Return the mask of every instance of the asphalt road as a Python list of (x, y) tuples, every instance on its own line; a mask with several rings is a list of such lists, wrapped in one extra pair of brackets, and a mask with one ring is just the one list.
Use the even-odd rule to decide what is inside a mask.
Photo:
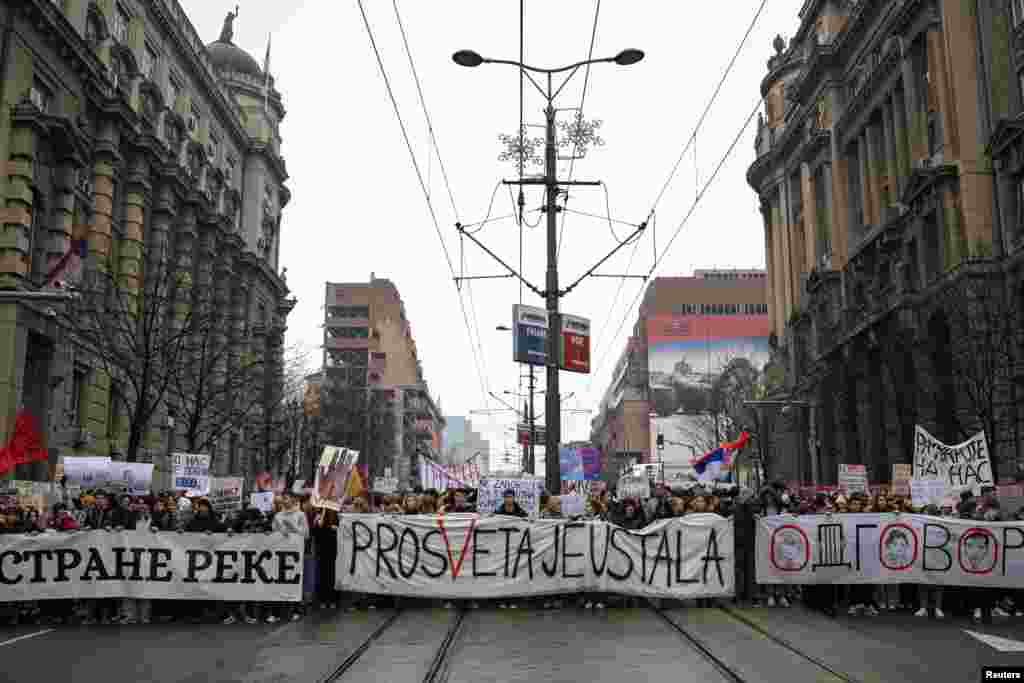
[[(651, 609), (567, 610), (556, 611), (483, 609), (464, 613), (439, 609), (316, 613), (299, 622), (279, 625), (168, 625), (0, 629), (0, 681), (100, 680), (105, 683), (239, 681), (262, 683), (285, 681), (324, 681), (332, 672), (338, 681), (424, 681), (430, 674), (453, 683), (629, 681), (801, 683), (805, 681), (960, 683), (979, 680), (982, 665), (1024, 665), (1024, 618), (1006, 619), (978, 627), (965, 620), (929, 621), (906, 614), (830, 618), (801, 609), (669, 609), (660, 614)], [(1021, 652), (1001, 652), (967, 634), (967, 629), (1019, 641)]]

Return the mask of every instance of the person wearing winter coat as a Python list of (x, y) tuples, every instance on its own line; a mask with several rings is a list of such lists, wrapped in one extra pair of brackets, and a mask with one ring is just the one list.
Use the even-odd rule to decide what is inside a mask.
[(495, 514), (523, 518), (528, 517), (528, 513), (523, 509), (515, 499), (515, 492), (510, 489), (505, 491), (504, 490), (502, 503), (495, 509)]
[(321, 610), (326, 609), (334, 610), (338, 608), (340, 596), (335, 587), (336, 571), (335, 571), (338, 547), (338, 529), (339, 523), (338, 514), (332, 510), (322, 509), (316, 517), (312, 534), (318, 567), (319, 581), (317, 587), (317, 601)]

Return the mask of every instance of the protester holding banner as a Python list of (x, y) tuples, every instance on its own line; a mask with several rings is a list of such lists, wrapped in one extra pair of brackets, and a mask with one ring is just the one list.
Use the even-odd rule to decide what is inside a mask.
[(321, 610), (327, 609), (336, 610), (341, 597), (335, 587), (336, 579), (336, 573), (338, 516), (335, 511), (325, 509), (320, 511), (316, 518), (312, 533), (318, 567), (318, 580), (317, 601)]
[[(306, 515), (301, 509), (297, 497), (287, 492), (282, 498), (283, 509), (275, 515), (272, 524), (273, 531), (287, 535), (298, 534), (304, 541), (310, 537), (310, 531)], [(303, 614), (293, 603), (283, 603), (277, 607), (280, 616), (271, 615), (267, 619), (267, 623), (273, 623), (282, 618), (287, 618), (294, 622), (301, 619)]]

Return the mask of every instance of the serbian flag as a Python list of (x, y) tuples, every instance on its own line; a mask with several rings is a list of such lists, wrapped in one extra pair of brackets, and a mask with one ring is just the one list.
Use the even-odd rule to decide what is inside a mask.
[(35, 419), (27, 410), (22, 410), (17, 414), (13, 433), (9, 441), (0, 451), (0, 474), (7, 472), (18, 465), (48, 460), (48, 450), (42, 445), (42, 437)]
[(77, 230), (70, 243), (68, 251), (56, 262), (47, 275), (44, 287), (48, 288), (53, 287), (58, 279), (62, 279), (76, 285), (79, 281), (83, 265), (88, 253), (88, 243), (84, 229)]
[(721, 471), (723, 467), (731, 466), (733, 453), (744, 446), (750, 438), (748, 432), (743, 432), (738, 439), (730, 442), (724, 442), (717, 448), (703, 455), (692, 463), (699, 479), (703, 481), (715, 481), (721, 479)]

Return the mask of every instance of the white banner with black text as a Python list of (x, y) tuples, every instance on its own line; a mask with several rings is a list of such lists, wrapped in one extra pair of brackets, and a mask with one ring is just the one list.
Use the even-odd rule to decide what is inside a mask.
[(1024, 582), (1024, 522), (984, 522), (910, 514), (862, 513), (795, 517), (786, 515), (761, 518), (758, 522), (756, 568), (757, 582), (763, 584), (815, 584), (910, 583), (959, 586), (1019, 588)]
[(77, 532), (0, 536), (0, 602), (54, 599), (122, 598), (292, 602), (301, 600), (303, 583), (303, 539), (298, 535), (285, 536), (279, 533), (238, 535), (136, 531), (81, 531)]
[(340, 521), (336, 588), (355, 592), (435, 598), (478, 599), (582, 592), (608, 592), (638, 596), (683, 599), (734, 595), (734, 539), (732, 522), (717, 515), (695, 515), (656, 522), (639, 531), (630, 531), (602, 521), (528, 520), (498, 515), (483, 517), (474, 514), (398, 516), (367, 514), (345, 514)]

